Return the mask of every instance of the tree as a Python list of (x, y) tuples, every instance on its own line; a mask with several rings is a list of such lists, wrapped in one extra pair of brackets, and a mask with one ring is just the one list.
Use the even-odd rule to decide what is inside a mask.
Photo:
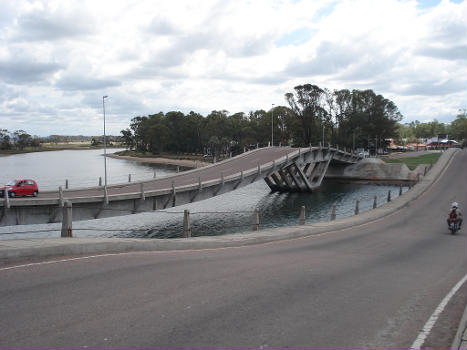
[(312, 143), (316, 144), (320, 140), (321, 130), (324, 119), (327, 115), (327, 111), (323, 108), (322, 101), (325, 95), (325, 91), (317, 86), (309, 84), (296, 86), (294, 89), (296, 93), (289, 93), (285, 94), (286, 100), (297, 118), (300, 122), (301, 130), (296, 130), (295, 137), (298, 145), (307, 145)]
[(465, 112), (465, 110), (463, 114), (459, 114), (453, 122), (449, 125), (448, 130), (450, 138), (460, 141), (465, 140), (467, 135), (467, 116)]
[(22, 150), (31, 144), (32, 139), (30, 135), (23, 130), (18, 130), (14, 132), (14, 134), (16, 147), (21, 150)]
[(4, 150), (8, 150), (12, 148), (11, 141), (10, 132), (6, 129), (0, 129), (0, 149)]
[(128, 149), (133, 149), (135, 144), (134, 136), (133, 136), (132, 132), (128, 127), (127, 129), (121, 130), (122, 138), (122, 144)]

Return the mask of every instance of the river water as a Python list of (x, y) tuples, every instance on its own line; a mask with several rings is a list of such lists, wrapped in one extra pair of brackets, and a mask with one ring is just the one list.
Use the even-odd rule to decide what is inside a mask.
[[(73, 222), (73, 237), (119, 237), (164, 238), (180, 237), (183, 230), (183, 210), (189, 209), (193, 236), (218, 235), (250, 231), (253, 225), (255, 208), (260, 209), (260, 228), (271, 228), (285, 226), (298, 225), (300, 208), (306, 206), (306, 224), (329, 220), (333, 203), (337, 205), (337, 218), (347, 217), (353, 215), (356, 200), (360, 200), (360, 212), (371, 210), (376, 195), (378, 206), (386, 202), (389, 189), (393, 199), (399, 195), (399, 186), (390, 186), (338, 184), (333, 182), (324, 182), (321, 187), (312, 193), (271, 193), (265, 181), (259, 181), (240, 189), (206, 200), (161, 211), (151, 212), (101, 219)], [(5, 183), (14, 178), (32, 178), (37, 181), (41, 190), (55, 189), (68, 179), (70, 188), (96, 186), (100, 176), (104, 178), (104, 169), (103, 150), (68, 150), (65, 151), (42, 152), (0, 157), (0, 183)], [(109, 158), (107, 158), (108, 183), (120, 183), (128, 181), (128, 174), (136, 181), (153, 178), (155, 172), (159, 178), (176, 172), (176, 167)], [(0, 227), (0, 239), (52, 237), (60, 237), (61, 223)], [(108, 153), (119, 151), (113, 148)]]

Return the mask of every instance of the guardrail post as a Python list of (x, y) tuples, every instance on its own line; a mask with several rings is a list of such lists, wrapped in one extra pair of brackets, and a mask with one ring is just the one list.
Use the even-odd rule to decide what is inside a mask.
[(128, 177), (128, 182), (131, 182), (131, 174), (129, 174)]
[(72, 204), (69, 200), (64, 203), (63, 210), (63, 215), (61, 233), (61, 237), (72, 237)]
[(9, 209), (10, 208), (10, 204), (8, 192), (8, 190), (5, 186), (4, 193), (4, 198), (5, 204), (5, 208)]
[(305, 225), (305, 221), (306, 217), (304, 216), (306, 215), (305, 210), (306, 212), (305, 206), (301, 206), (300, 217), (300, 225)]
[(373, 204), (373, 209), (377, 208), (377, 197), (375, 194)]
[(68, 179), (66, 179), (65, 184), (65, 189), (68, 189), (69, 187), (69, 183)]
[(254, 231), (258, 231), (259, 230), (260, 220), (260, 212), (258, 208), (255, 209), (254, 224), (253, 229)]
[(389, 202), (391, 201), (391, 190), (388, 191), (387, 202)]
[(331, 217), (331, 221), (335, 220), (336, 218), (336, 203), (334, 203), (332, 207)]
[(354, 215), (358, 215), (359, 213), (359, 200), (356, 200), (355, 207)]
[(188, 238), (191, 237), (191, 233), (190, 216), (190, 211), (187, 209), (185, 209), (184, 212), (184, 238)]

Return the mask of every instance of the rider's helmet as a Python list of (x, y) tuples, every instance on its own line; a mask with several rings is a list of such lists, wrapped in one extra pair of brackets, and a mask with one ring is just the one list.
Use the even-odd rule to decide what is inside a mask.
[(458, 207), (458, 203), (457, 202), (453, 202), (452, 204), (452, 208), (455, 209), (459, 208)]

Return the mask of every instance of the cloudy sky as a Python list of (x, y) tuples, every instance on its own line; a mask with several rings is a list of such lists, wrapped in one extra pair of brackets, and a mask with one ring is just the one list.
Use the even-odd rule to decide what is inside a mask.
[(207, 115), (210, 111), (224, 109), (232, 113), (261, 109), (269, 110), (272, 105), (285, 105), (284, 94), (293, 91), (293, 86), (308, 83), (331, 89), (371, 89), (394, 101), (404, 116), (403, 122), (437, 120), (451, 122), (459, 110), (467, 108), (467, 0), (151, 0), (37, 0), (0, 0), (0, 127), (11, 131), (22, 129), (34, 135), (67, 134), (102, 135), (102, 96), (106, 95), (106, 134), (119, 134), (120, 130), (127, 127), (132, 117), (176, 110), (186, 113), (192, 110)]

